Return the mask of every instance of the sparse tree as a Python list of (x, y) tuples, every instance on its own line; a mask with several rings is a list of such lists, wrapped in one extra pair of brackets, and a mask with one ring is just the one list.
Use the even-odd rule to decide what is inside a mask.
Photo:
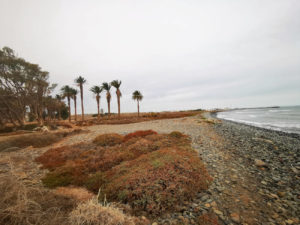
[(94, 86), (89, 90), (92, 92), (96, 95), (97, 107), (97, 116), (99, 120), (100, 118), (100, 100), (101, 96), (100, 95), (103, 90), (103, 88), (99, 86)]
[(30, 63), (21, 58), (17, 57), (12, 49), (5, 47), (0, 50), (0, 115), (2, 123), (10, 122), (16, 126), (19, 125), (24, 125), (25, 121), (25, 115), (28, 114), (33, 115), (40, 125), (43, 125), (44, 121), (43, 116), (47, 101), (47, 97), (56, 86), (57, 85), (51, 85), (48, 81), (49, 77), (49, 73), (45, 71), (42, 71), (39, 65)]
[(80, 90), (81, 102), (82, 118), (82, 121), (84, 121), (84, 111), (83, 96), (83, 84), (87, 83), (86, 82), (86, 79), (81, 76), (80, 76), (75, 79), (75, 83), (79, 86)]
[(138, 118), (140, 113), (139, 102), (142, 101), (143, 97), (143, 96), (140, 91), (136, 90), (137, 91), (134, 91), (132, 95), (132, 99), (137, 101), (138, 116)]
[(122, 96), (122, 92), (121, 94), (120, 87), (122, 82), (117, 80), (113, 80), (111, 83), (112, 86), (116, 88), (117, 101), (118, 105), (118, 115), (120, 118), (120, 99)]
[(108, 116), (110, 116), (110, 109), (111, 93), (110, 94), (111, 85), (109, 83), (105, 82), (102, 84), (102, 88), (106, 91), (106, 96), (108, 107)]
[(55, 99), (51, 96), (47, 96), (44, 100), (45, 108), (47, 112), (47, 113), (45, 112), (44, 114), (46, 118), (47, 115), (47, 120), (49, 121), (55, 119), (55, 112), (57, 108), (56, 102), (57, 103), (56, 99)]
[(73, 94), (72, 92), (72, 88), (70, 86), (66, 85), (61, 88), (62, 93), (62, 97), (65, 98), (67, 98), (68, 105), (69, 121), (70, 123), (71, 121), (71, 112), (70, 101)]

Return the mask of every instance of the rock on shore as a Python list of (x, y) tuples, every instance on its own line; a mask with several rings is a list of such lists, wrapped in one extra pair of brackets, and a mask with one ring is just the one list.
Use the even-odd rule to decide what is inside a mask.
[(269, 130), (253, 127), (248, 125), (240, 124), (228, 121), (223, 121), (223, 123), (214, 125), (215, 131), (227, 141), (227, 148), (234, 149), (233, 152), (240, 164), (246, 166), (248, 171), (252, 174), (254, 179), (258, 181), (255, 191), (264, 198), (260, 199), (265, 202), (268, 209), (264, 210), (266, 220), (257, 224), (299, 224), (300, 206), (300, 136), (296, 134), (291, 134)]

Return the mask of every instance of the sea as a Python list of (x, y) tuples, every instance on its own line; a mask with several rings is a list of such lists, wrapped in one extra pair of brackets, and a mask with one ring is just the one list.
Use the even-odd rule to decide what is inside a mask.
[(220, 112), (217, 115), (218, 118), (232, 121), (246, 124), (258, 127), (290, 133), (295, 133), (300, 134), (300, 106), (287, 106), (283, 107), (258, 108), (237, 109)]

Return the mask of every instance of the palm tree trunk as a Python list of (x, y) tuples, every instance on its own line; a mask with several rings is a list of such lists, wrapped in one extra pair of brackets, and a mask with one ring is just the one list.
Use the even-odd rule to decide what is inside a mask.
[(118, 117), (120, 117), (120, 96), (118, 94), (117, 98), (118, 104)]
[(75, 116), (75, 121), (77, 121), (77, 101), (75, 96), (74, 98), (74, 102)]
[(71, 114), (70, 101), (70, 97), (68, 97), (68, 106), (69, 118), (69, 122), (71, 122)]
[(84, 121), (84, 112), (83, 97), (83, 87), (81, 83), (80, 86), (80, 90), (81, 98), (81, 102), (82, 116), (82, 121)]
[(138, 118), (140, 115), (139, 102), (140, 101), (137, 101), (138, 111)]
[(110, 118), (110, 101), (106, 102), (108, 103), (108, 115)]
[(100, 117), (100, 104), (99, 97), (100, 99), (99, 94), (96, 98), (97, 102), (97, 109), (98, 115), (97, 116), (99, 121)]

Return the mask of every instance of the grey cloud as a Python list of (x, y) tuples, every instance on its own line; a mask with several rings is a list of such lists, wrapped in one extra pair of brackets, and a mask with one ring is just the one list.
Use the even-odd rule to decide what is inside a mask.
[[(140, 90), (145, 96), (140, 108), (145, 111), (174, 110), (197, 108), (260, 106), (272, 104), (280, 105), (293, 104), (300, 104), (300, 40), (300, 2), (295, 0), (211, 1), (148, 0), (130, 1), (113, 0), (109, 1), (57, 0), (47, 0), (43, 1), (33, 0), (20, 1), (16, 0), (0, 0), (0, 47), (9, 46), (18, 52), (20, 56), (39, 65), (44, 69), (50, 72), (51, 80), (61, 86), (67, 84), (75, 85), (73, 81), (76, 76), (82, 75), (89, 81), (85, 88), (85, 107), (88, 112), (96, 112), (96, 101), (88, 90), (91, 86), (115, 79), (123, 80), (122, 88), (122, 111), (136, 111), (136, 103), (131, 100), (131, 93), (136, 89)], [(113, 89), (112, 110), (117, 111), (115, 94)], [(101, 106), (106, 110), (105, 93), (101, 99)]]

